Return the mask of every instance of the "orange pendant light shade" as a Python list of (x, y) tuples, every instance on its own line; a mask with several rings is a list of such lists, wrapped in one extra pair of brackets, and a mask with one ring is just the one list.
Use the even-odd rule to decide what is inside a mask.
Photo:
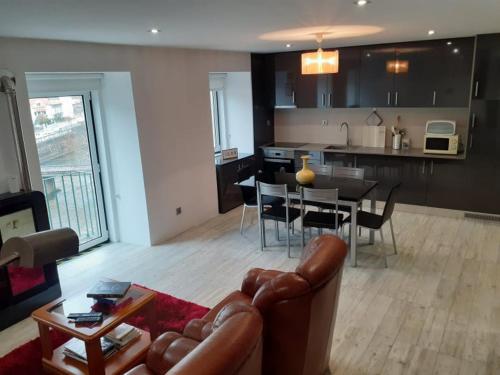
[(301, 58), (302, 75), (311, 74), (319, 74), (338, 73), (339, 69), (339, 50), (331, 51), (324, 51), (320, 48), (315, 52), (302, 53)]
[(391, 60), (386, 62), (386, 68), (387, 72), (397, 74), (403, 73), (407, 73), (409, 69), (409, 61), (405, 60)]

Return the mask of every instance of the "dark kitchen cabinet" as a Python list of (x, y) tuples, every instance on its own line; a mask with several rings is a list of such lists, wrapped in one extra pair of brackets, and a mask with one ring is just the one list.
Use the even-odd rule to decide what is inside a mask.
[(274, 63), (275, 69), (275, 108), (291, 108), (296, 107), (297, 82), (300, 72), (300, 54), (295, 52), (288, 53), (279, 53), (275, 54), (275, 59)]
[(401, 43), (390, 45), (381, 45), (362, 49), (361, 54), (360, 83), (360, 107), (467, 107), (469, 102), (470, 83), (474, 38), (460, 38), (456, 39)]
[(398, 64), (407, 66), (407, 70), (402, 71), (393, 74), (394, 78), (394, 89), (392, 95), (392, 105), (400, 107), (431, 107), (435, 105), (436, 95), (436, 82), (440, 76), (439, 68), (440, 64), (441, 46), (442, 42), (432, 42), (408, 43), (400, 45), (396, 48), (394, 61)]
[(422, 205), (426, 202), (426, 184), (425, 163), (424, 159), (410, 158), (389, 157), (377, 156), (363, 155), (357, 157), (357, 167), (365, 169), (365, 179), (372, 179), (380, 182), (377, 187), (376, 196), (378, 200), (385, 200), (390, 189), (395, 184), (401, 182), (401, 186), (398, 198), (399, 203)]
[(260, 146), (274, 142), (274, 108), (275, 94), (274, 90), (275, 86), (274, 79), (274, 54), (251, 54), (251, 69), (252, 91), (253, 119), (254, 147), (254, 151), (256, 154), (256, 164), (259, 169), (262, 169), (262, 158)]
[(249, 156), (232, 161), (217, 161), (216, 164), (217, 188), (218, 192), (218, 201), (219, 213), (224, 213), (241, 205), (243, 201), (240, 188), (234, 185), (238, 180), (238, 171), (246, 167), (255, 168), (254, 163), (254, 155)]
[(439, 52), (438, 65), (433, 67), (438, 74), (430, 77), (435, 81), (435, 94), (433, 106), (440, 107), (468, 107), (470, 98), (470, 85), (473, 63), (474, 38), (458, 38), (460, 39), (442, 40), (438, 41)]
[(361, 49), (360, 66), (360, 107), (391, 107), (393, 102), (394, 80), (394, 75), (386, 70), (386, 62), (395, 60), (395, 47), (388, 45), (381, 45), (379, 46), (371, 46)]
[(324, 159), (324, 164), (341, 167), (355, 167), (355, 155), (346, 153), (337, 153), (325, 152), (323, 157)]
[(500, 100), (500, 34), (489, 34), (487, 35), (479, 35), (477, 38), (473, 87), (473, 99), (490, 100)]

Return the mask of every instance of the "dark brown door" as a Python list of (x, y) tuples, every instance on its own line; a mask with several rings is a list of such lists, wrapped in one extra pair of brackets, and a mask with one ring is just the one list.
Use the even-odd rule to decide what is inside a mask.
[(297, 82), (298, 76), (300, 73), (300, 53), (290, 52), (292, 53), (279, 53), (275, 55), (275, 107), (295, 107), (296, 105)]

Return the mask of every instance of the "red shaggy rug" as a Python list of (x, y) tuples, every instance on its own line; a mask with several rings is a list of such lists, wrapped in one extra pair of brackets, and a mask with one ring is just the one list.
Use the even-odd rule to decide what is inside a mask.
[[(156, 305), (156, 310), (158, 322), (158, 328), (160, 332), (171, 331), (176, 331), (181, 332), (186, 324), (193, 319), (202, 317), (209, 309), (190, 302), (185, 301), (163, 293), (157, 292)], [(41, 363), (41, 347), (39, 339), (37, 338), (19, 347), (0, 359), (0, 375), (32, 375), (43, 374)], [(58, 347), (70, 338), (56, 331), (51, 332), (54, 347)], [(148, 329), (144, 320), (144, 316), (138, 315), (127, 322), (146, 331)]]

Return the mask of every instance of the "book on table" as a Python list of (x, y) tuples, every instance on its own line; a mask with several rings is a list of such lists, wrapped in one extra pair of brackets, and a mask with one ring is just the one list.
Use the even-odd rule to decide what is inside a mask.
[[(84, 363), (87, 363), (87, 357), (85, 345), (84, 341), (80, 340), (76, 338), (71, 338), (65, 345), (63, 352), (65, 356), (69, 357)], [(101, 338), (101, 348), (104, 358), (108, 358), (117, 351), (117, 349), (114, 343), (104, 338)]]
[(131, 285), (130, 282), (104, 281), (99, 281), (87, 294), (87, 298), (102, 299), (111, 299), (120, 298), (124, 297)]
[[(101, 349), (105, 360), (119, 350), (125, 347), (139, 337), (141, 334), (140, 330), (132, 326), (125, 323), (122, 323), (117, 327), (101, 339)], [(64, 355), (84, 363), (87, 363), (87, 358), (86, 354), (85, 343), (81, 340), (74, 338), (65, 343)]]
[(118, 349), (120, 349), (126, 346), (137, 338), (141, 335), (140, 331), (134, 327), (126, 323), (122, 323), (112, 331), (108, 333), (105, 337), (108, 340), (114, 343)]

